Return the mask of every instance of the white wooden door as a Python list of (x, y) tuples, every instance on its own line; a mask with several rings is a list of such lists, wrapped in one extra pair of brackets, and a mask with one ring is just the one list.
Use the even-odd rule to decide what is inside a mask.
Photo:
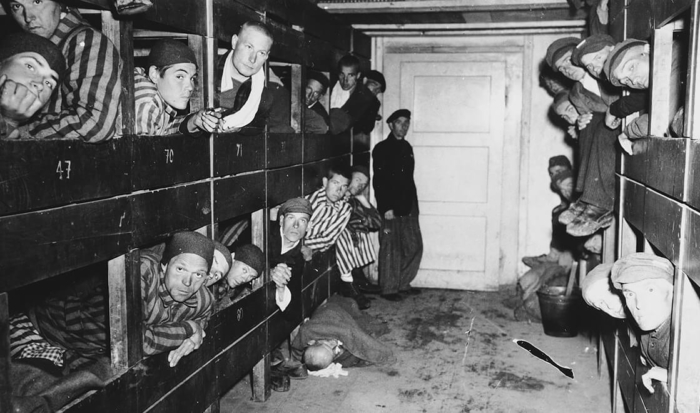
[[(420, 222), (424, 243), (424, 253), (420, 271), (413, 285), (419, 287), (448, 288), (479, 290), (493, 290), (499, 288), (499, 232), (501, 221), (501, 192), (503, 185), (517, 187), (517, 182), (502, 182), (506, 87), (506, 62), (502, 59), (486, 61), (476, 55), (464, 55), (464, 61), (445, 61), (435, 54), (388, 55), (384, 68), (392, 68), (387, 90), (399, 91), (398, 106), (412, 111), (412, 121), (407, 140), (413, 145), (416, 163), (415, 177), (420, 207)], [(444, 56), (453, 60), (455, 56)]]

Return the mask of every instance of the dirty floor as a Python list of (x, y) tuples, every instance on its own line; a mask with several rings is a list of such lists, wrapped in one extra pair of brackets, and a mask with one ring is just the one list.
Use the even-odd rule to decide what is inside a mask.
[[(539, 413), (546, 412), (586, 413), (611, 411), (610, 380), (605, 367), (599, 376), (597, 365), (597, 338), (586, 331), (571, 339), (546, 336), (540, 323), (514, 320), (512, 307), (513, 297), (507, 292), (478, 292), (447, 290), (424, 290), (421, 295), (408, 298), (399, 303), (392, 303), (379, 298), (374, 299), (368, 312), (388, 324), (391, 332), (380, 338), (394, 348), (399, 361), (394, 365), (347, 369), (349, 376), (337, 378), (322, 378), (310, 377), (305, 380), (293, 380), (289, 392), (273, 392), (266, 403), (250, 401), (250, 379), (241, 380), (221, 401), (221, 411), (308, 413), (384, 412), (388, 413), (439, 412)], [(574, 369), (575, 378), (571, 379), (513, 343), (513, 339), (528, 340), (560, 364)]]

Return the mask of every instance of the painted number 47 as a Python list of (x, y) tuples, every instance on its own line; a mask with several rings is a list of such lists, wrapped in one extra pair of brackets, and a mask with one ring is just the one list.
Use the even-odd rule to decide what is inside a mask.
[(56, 172), (61, 180), (64, 179), (64, 172), (65, 174), (65, 179), (70, 179), (71, 165), (71, 160), (59, 160), (57, 165)]

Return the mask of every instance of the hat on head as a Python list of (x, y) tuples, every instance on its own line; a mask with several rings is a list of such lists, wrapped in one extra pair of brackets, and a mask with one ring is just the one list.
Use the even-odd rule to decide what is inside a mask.
[(575, 47), (572, 53), (571, 60), (575, 65), (582, 66), (581, 57), (587, 54), (595, 53), (608, 46), (614, 46), (616, 43), (614, 39), (609, 35), (605, 34), (595, 34), (579, 42)]
[(378, 71), (374, 70), (369, 70), (365, 75), (366, 79), (374, 81), (380, 84), (381, 86), (381, 93), (385, 92), (386, 88), (386, 82), (384, 77), (382, 73)]
[(360, 165), (355, 165), (351, 168), (351, 172), (353, 173), (358, 172), (363, 174), (369, 178), (369, 170), (366, 166)]
[(230, 250), (224, 245), (220, 242), (215, 240), (213, 241), (215, 250), (220, 252), (224, 257), (230, 269), (232, 265), (233, 260), (231, 256)]
[(631, 254), (618, 260), (613, 264), (611, 279), (614, 286), (618, 290), (622, 289), (622, 285), (636, 282), (648, 279), (664, 279), (673, 285), (674, 279), (674, 268), (671, 262), (666, 259), (653, 254), (640, 252)]
[(323, 74), (318, 72), (309, 70), (307, 73), (307, 80), (314, 80), (320, 83), (324, 89), (324, 90), (328, 89), (329, 85), (329, 81), (327, 77)]
[(581, 40), (580, 38), (570, 37), (556, 39), (547, 49), (545, 59), (548, 65), (556, 72), (558, 71), (555, 64), (563, 55), (570, 51), (572, 51)]
[(307, 213), (310, 217), (313, 213), (313, 209), (309, 200), (300, 197), (298, 198), (293, 198), (286, 201), (282, 204), (278, 212), (278, 215), (285, 215), (288, 213)]
[(601, 263), (591, 270), (584, 278), (581, 284), (581, 290), (585, 293), (590, 286), (596, 282), (604, 280), (609, 281), (610, 279), (611, 270), (614, 264), (606, 263)]
[(169, 39), (164, 39), (156, 42), (152, 47), (147, 60), (147, 66), (165, 67), (168, 66), (181, 63), (191, 63), (197, 65), (196, 58), (193, 51), (188, 46), (181, 42)]
[(21, 32), (4, 35), (0, 44), (0, 62), (20, 53), (33, 52), (43, 56), (52, 70), (56, 71), (60, 79), (64, 76), (66, 69), (65, 59), (60, 49), (51, 41), (33, 33)]
[(617, 87), (622, 87), (623, 85), (615, 78), (612, 75), (615, 69), (624, 61), (624, 57), (631, 48), (638, 46), (643, 46), (648, 44), (647, 42), (635, 39), (629, 39), (617, 44), (613, 50), (609, 54), (604, 66), (604, 71), (607, 77), (612, 84)]
[(161, 263), (168, 264), (173, 257), (185, 253), (189, 253), (197, 255), (205, 259), (208, 264), (208, 268), (210, 268), (213, 260), (214, 248), (214, 244), (212, 240), (199, 233), (190, 231), (174, 233), (171, 238), (166, 244), (165, 249), (162, 256)]
[(247, 244), (241, 246), (236, 249), (235, 254), (235, 260), (243, 263), (249, 266), (259, 274), (261, 274), (265, 267), (265, 258), (263, 253), (260, 248), (252, 244)]
[(552, 108), (555, 110), (563, 103), (570, 100), (569, 99), (570, 92), (567, 90), (560, 92), (556, 94), (553, 101)]
[(571, 170), (572, 166), (569, 160), (565, 155), (557, 155), (559, 156), (554, 156), (549, 159), (549, 168), (553, 167), (554, 166), (564, 166)]
[(391, 123), (401, 117), (405, 117), (410, 120), (411, 118), (411, 112), (407, 109), (399, 109), (390, 115), (386, 122)]

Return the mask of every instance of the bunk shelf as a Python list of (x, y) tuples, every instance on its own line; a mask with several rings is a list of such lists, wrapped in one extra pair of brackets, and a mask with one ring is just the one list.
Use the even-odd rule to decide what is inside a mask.
[(214, 176), (217, 177), (227, 176), (244, 172), (261, 170), (265, 168), (265, 151), (266, 141), (265, 136), (262, 130), (251, 128), (246, 128), (241, 132), (230, 134), (220, 134), (214, 135)]
[(267, 192), (268, 190), (267, 201), (267, 206), (273, 206), (280, 205), (289, 199), (302, 196), (302, 179), (303, 167), (300, 165), (280, 169), (270, 170), (266, 171)]
[(687, 184), (685, 194), (685, 200), (687, 204), (700, 211), (700, 183), (700, 143), (693, 139), (689, 139), (689, 144), (688, 151), (689, 153), (687, 167), (688, 173)]
[(267, 141), (267, 149), (266, 168), (278, 168), (302, 163), (303, 147), (303, 137), (299, 134), (269, 133)]
[(626, 7), (627, 11), (626, 26), (627, 24), (626, 38), (633, 38), (645, 40), (649, 39), (654, 25), (654, 17), (652, 11), (653, 4), (657, 0), (631, 0)]
[(214, 180), (214, 210), (215, 222), (220, 222), (248, 213), (256, 211), (265, 207), (265, 171), (257, 172), (219, 179)]
[(686, 195), (684, 189), (684, 173), (686, 162), (686, 156), (691, 140), (687, 139), (654, 137), (636, 140), (634, 144), (635, 156), (624, 155), (625, 175), (634, 180), (679, 201), (683, 201)]
[(646, 239), (664, 255), (668, 259), (676, 265), (680, 264), (680, 255), (681, 227), (683, 220), (684, 209), (681, 204), (667, 197), (647, 188), (645, 195), (644, 212), (644, 232)]
[(304, 135), (304, 162), (307, 163), (341, 155), (350, 152), (351, 144), (351, 136), (349, 131), (336, 135), (327, 134), (323, 135), (318, 135), (310, 134)]
[(619, 212), (629, 224), (635, 227), (638, 231), (643, 232), (644, 230), (644, 214), (645, 192), (645, 188), (641, 185), (623, 176), (619, 177), (621, 186), (621, 191), (623, 194), (623, 200), (622, 211)]
[(686, 217), (687, 215), (685, 238), (684, 246), (685, 250), (682, 270), (696, 285), (700, 285), (700, 254), (697, 253), (700, 251), (700, 214), (698, 211), (686, 208)]

